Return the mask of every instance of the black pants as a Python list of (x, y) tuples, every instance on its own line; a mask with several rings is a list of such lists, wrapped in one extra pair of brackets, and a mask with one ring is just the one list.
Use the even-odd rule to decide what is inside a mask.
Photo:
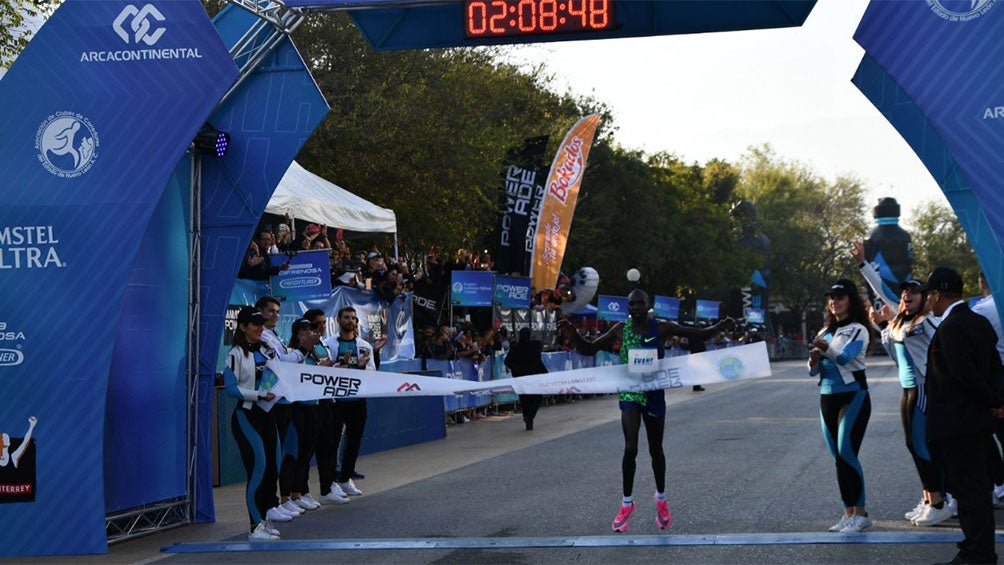
[(231, 422), (232, 432), (239, 449), (248, 480), (246, 491), (246, 500), (250, 521), (252, 527), (265, 520), (268, 509), (278, 505), (276, 494), (278, 448), (276, 424), (273, 415), (263, 410), (256, 404), (249, 409), (235, 408)]
[(542, 395), (519, 395), (519, 398), (523, 414), (523, 419), (527, 424), (532, 424), (540, 406), (542, 398)]
[(346, 445), (340, 470), (336, 474), (336, 482), (346, 482), (353, 476), (360, 449), (367, 416), (367, 407), (365, 398), (351, 401), (336, 401), (332, 410), (334, 430), (333, 440), (334, 450), (334, 457), (331, 463), (333, 469), (337, 461), (337, 455), (338, 445), (341, 440), (341, 431), (344, 423), (346, 438)]
[(621, 407), (621, 420), (625, 443), (625, 447), (622, 459), (622, 479), (623, 493), (625, 497), (632, 495), (638, 449), (640, 426), (644, 421), (648, 446), (657, 492), (665, 493), (665, 485), (666, 461), (662, 445), (665, 425), (665, 417), (659, 418), (644, 416), (640, 407)]
[(340, 438), (342, 422), (338, 422), (339, 430), (335, 431), (334, 401), (328, 400), (320, 400), (317, 407), (318, 425), (318, 432), (315, 447), (316, 451), (317, 467), (320, 485), (320, 496), (327, 495), (330, 491), (330, 487), (336, 478), (338, 443), (336, 436)]
[(309, 492), (308, 480), (311, 459), (314, 455), (318, 432), (318, 406), (300, 403), (284, 404), (277, 404), (272, 408), (276, 415), (283, 455), (279, 473), (280, 496), (287, 497), (293, 492), (303, 494)]
[(923, 392), (917, 387), (903, 388), (900, 402), (901, 416), (906, 446), (913, 460), (924, 490), (930, 492), (939, 492), (944, 495), (944, 480), (942, 472), (937, 462), (933, 461), (927, 447), (926, 436), (926, 422), (923, 418), (923, 412), (917, 410), (917, 403), (922, 400)]
[(944, 469), (952, 493), (958, 501), (958, 518), (965, 537), (958, 545), (960, 560), (973, 563), (997, 563), (995, 543), (995, 516), (990, 494), (994, 485), (990, 473), (990, 463), (996, 455), (990, 452), (992, 445), (990, 434), (977, 434), (929, 441), (929, 447)]

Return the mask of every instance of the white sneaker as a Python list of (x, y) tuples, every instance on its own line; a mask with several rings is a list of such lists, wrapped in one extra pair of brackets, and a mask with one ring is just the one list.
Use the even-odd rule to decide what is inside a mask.
[(338, 496), (343, 498), (348, 496), (346, 492), (341, 488), (340, 483), (336, 482), (333, 482), (330, 487), (331, 488), (331, 492)]
[(286, 501), (281, 503), (280, 508), (290, 514), (295, 518), (304, 512), (304, 510), (298, 506), (295, 502), (291, 500)]
[(267, 531), (272, 534), (276, 536), (279, 536), (280, 534), (279, 530), (274, 527), (271, 523), (271, 521), (266, 518), (264, 522)]
[(349, 498), (346, 496), (340, 496), (333, 490), (325, 495), (320, 496), (319, 501), (324, 504), (346, 504), (350, 502)]
[(305, 511), (315, 510), (318, 506), (302, 497), (297, 499), (291, 499), (291, 501), (301, 509)]
[(248, 539), (251, 541), (261, 541), (276, 540), (280, 539), (278, 535), (271, 533), (265, 523), (266, 522), (260, 522), (250, 534), (249, 532)]
[(996, 485), (994, 489), (994, 494), (997, 498), (1001, 498), (1004, 497), (1004, 484), (1000, 484), (1002, 485)]
[(924, 509), (927, 504), (926, 500), (922, 498), (914, 508), (910, 511), (904, 514), (905, 519), (912, 521), (922, 513)]
[(828, 527), (828, 531), (833, 532), (838, 532), (842, 530), (848, 524), (852, 517), (852, 515), (847, 514), (843, 514), (838, 522), (829, 528)]
[(274, 522), (288, 522), (292, 520), (293, 516), (279, 507), (273, 507), (268, 510), (266, 516), (267, 519)]
[(927, 505), (924, 512), (913, 520), (913, 524), (917, 526), (933, 526), (952, 518), (952, 511), (946, 501), (940, 510), (933, 505)]
[(950, 494), (946, 493), (947, 505), (952, 512), (952, 517), (958, 517), (958, 501)]
[(299, 500), (304, 501), (309, 504), (314, 508), (311, 509), (317, 509), (321, 506), (319, 502), (313, 499), (310, 493), (303, 494)]
[(351, 478), (347, 481), (342, 483), (336, 483), (345, 494), (355, 496), (364, 494), (363, 492), (356, 487)]
[(853, 533), (860, 532), (868, 528), (872, 525), (871, 519), (867, 516), (853, 515), (844, 528), (840, 530), (840, 533)]

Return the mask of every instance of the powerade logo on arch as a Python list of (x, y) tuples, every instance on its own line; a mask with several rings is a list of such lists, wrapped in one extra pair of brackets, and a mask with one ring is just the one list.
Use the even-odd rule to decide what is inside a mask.
[(977, 18), (985, 14), (995, 6), (997, 0), (926, 0), (929, 7), (939, 16), (949, 21), (956, 22), (966, 22)]
[(38, 152), (38, 158), (44, 168), (52, 174), (61, 178), (75, 178), (89, 171), (97, 158), (100, 139), (89, 119), (78, 113), (69, 111), (59, 111), (47, 117), (38, 127), (35, 139), (35, 148)]

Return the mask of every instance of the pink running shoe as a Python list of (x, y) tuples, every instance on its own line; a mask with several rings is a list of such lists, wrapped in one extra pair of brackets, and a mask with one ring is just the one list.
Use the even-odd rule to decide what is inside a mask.
[(629, 517), (635, 508), (635, 503), (632, 501), (629, 507), (622, 504), (618, 513), (612, 525), (613, 532), (627, 532), (629, 525), (628, 521)]
[(657, 510), (656, 523), (659, 529), (668, 529), (672, 523), (672, 518), (668, 506), (668, 501), (665, 500), (661, 501), (658, 498), (658, 492), (655, 495), (655, 501)]

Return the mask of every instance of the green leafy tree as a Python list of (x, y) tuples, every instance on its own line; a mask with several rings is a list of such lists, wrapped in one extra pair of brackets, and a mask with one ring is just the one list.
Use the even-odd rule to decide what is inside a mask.
[(937, 266), (947, 266), (959, 272), (966, 284), (967, 294), (979, 294), (977, 279), (980, 267), (972, 247), (961, 224), (953, 211), (945, 206), (932, 202), (927, 202), (916, 209), (908, 222), (913, 233), (914, 261), (912, 270), (917, 277), (924, 278)]
[(26, 46), (35, 30), (34, 23), (51, 14), (61, 2), (52, 0), (0, 0), (0, 69), (7, 69)]
[(835, 279), (853, 277), (855, 266), (848, 255), (853, 241), (861, 239), (866, 231), (864, 187), (854, 178), (839, 178), (831, 183), (820, 178), (804, 165), (782, 159), (768, 145), (750, 148), (743, 160), (741, 179), (737, 191), (740, 196), (753, 202), (758, 207), (761, 230), (771, 239), (771, 297), (803, 317), (810, 308), (821, 306), (821, 296)]

